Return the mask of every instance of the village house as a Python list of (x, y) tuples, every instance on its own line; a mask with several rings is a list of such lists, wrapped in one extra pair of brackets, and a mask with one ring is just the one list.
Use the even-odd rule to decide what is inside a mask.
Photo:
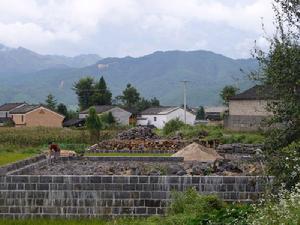
[[(145, 110), (141, 112), (140, 117), (137, 118), (137, 125), (145, 126), (150, 125), (152, 125), (158, 128), (163, 128), (165, 124), (166, 123), (171, 120), (174, 119), (178, 118), (179, 120), (184, 121), (184, 111), (185, 110), (180, 107), (172, 106), (162, 106), (158, 107), (152, 107)], [(186, 123), (192, 125), (195, 123), (196, 115), (189, 111), (186, 111)]]
[[(130, 119), (130, 118), (132, 114), (126, 110), (121, 108), (117, 106), (107, 105), (100, 105), (98, 106), (94, 106), (98, 115), (111, 112), (117, 123), (121, 124), (122, 125), (129, 125)], [(88, 116), (89, 110), (90, 109), (87, 109), (79, 113), (79, 119), (84, 119)]]
[(0, 126), (4, 126), (7, 123), (12, 122), (11, 116), (10, 112), (15, 109), (23, 106), (27, 104), (25, 103), (6, 103), (0, 106)]
[(267, 111), (267, 105), (271, 98), (271, 92), (270, 88), (268, 88), (257, 85), (241, 93), (234, 96), (229, 99), (229, 110), (227, 115), (224, 121), (224, 126), (230, 129), (240, 131), (254, 131), (259, 129), (263, 127), (262, 121), (266, 118), (272, 115), (272, 113)]
[(14, 109), (10, 111), (10, 114), (12, 119), (15, 124), (16, 127), (36, 127), (40, 126), (45, 127), (62, 127), (62, 123), (64, 119), (64, 116), (43, 106), (39, 105), (24, 105), (22, 106)]

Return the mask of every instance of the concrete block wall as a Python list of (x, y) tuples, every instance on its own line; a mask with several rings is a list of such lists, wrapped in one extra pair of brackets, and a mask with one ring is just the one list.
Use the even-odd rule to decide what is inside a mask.
[(263, 120), (267, 117), (263, 116), (255, 116), (233, 115), (229, 115), (224, 118), (224, 127), (232, 130), (239, 131), (255, 131), (263, 128)]
[(183, 191), (193, 187), (200, 193), (205, 194), (214, 194), (227, 201), (232, 201), (251, 202), (257, 200), (265, 190), (266, 178), (261, 177), (231, 176), (150, 176), (47, 176), (25, 175), (6, 175), (0, 177), (0, 218), (47, 217), (97, 217), (102, 216), (106, 217), (125, 216), (133, 215), (138, 216), (159, 215), (165, 213), (170, 199), (172, 190)]

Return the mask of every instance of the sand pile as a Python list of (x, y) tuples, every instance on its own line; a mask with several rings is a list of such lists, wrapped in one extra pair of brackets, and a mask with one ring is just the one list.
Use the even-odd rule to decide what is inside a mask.
[(192, 143), (171, 156), (178, 157), (184, 157), (184, 160), (187, 161), (197, 161), (208, 162), (212, 162), (218, 159), (222, 159), (222, 158), (214, 149), (203, 146), (196, 143)]

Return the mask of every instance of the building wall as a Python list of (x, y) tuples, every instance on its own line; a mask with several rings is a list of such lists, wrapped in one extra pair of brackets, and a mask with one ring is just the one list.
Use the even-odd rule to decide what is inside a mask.
[(263, 122), (266, 117), (264, 116), (253, 116), (235, 115), (229, 115), (224, 118), (224, 127), (232, 130), (239, 131), (256, 131), (260, 129), (265, 129), (266, 126), (264, 126)]
[(265, 100), (230, 100), (229, 103), (229, 115), (233, 115), (252, 116), (267, 116), (272, 114), (266, 110), (267, 105), (267, 101)]
[(140, 120), (139, 118), (136, 125), (153, 125), (158, 128), (162, 129), (167, 121), (167, 119), (166, 115), (142, 115)]
[[(179, 118), (182, 121), (184, 121), (184, 110), (180, 108), (180, 109), (175, 110), (172, 112), (168, 114), (162, 115), (142, 115), (141, 118), (143, 119), (138, 119), (137, 124), (140, 125), (153, 125), (158, 128), (163, 128), (167, 122), (173, 119)], [(186, 112), (187, 125), (188, 124), (193, 125), (195, 121), (196, 116), (193, 114), (189, 112)]]
[(21, 114), (14, 114), (13, 113), (12, 118), (16, 126), (25, 126), (25, 115)]
[[(17, 127), (18, 126), (35, 127), (39, 126), (48, 127), (62, 127), (62, 124), (64, 117), (52, 111), (42, 107), (39, 108), (25, 114), (15, 114), (13, 115), (13, 119)], [(23, 119), (22, 121), (22, 117), (23, 115)]]
[(229, 129), (239, 131), (255, 131), (260, 129), (264, 129), (263, 122), (265, 118), (272, 115), (272, 113), (267, 111), (266, 106), (267, 108), (268, 101), (264, 100), (229, 100), (229, 115), (225, 117), (224, 122), (224, 126)]
[[(184, 109), (180, 108), (172, 112), (167, 115), (167, 119), (168, 121), (173, 119), (180, 118), (178, 119), (184, 122)], [(192, 125), (194, 125), (196, 117), (197, 116), (187, 111), (186, 114), (186, 123)]]
[(131, 113), (122, 109), (118, 107), (115, 107), (108, 111), (111, 112), (114, 117), (116, 121), (117, 122), (123, 125), (129, 125), (129, 119), (131, 115)]
[(9, 111), (0, 111), (0, 117), (2, 118), (11, 117), (9, 115)]

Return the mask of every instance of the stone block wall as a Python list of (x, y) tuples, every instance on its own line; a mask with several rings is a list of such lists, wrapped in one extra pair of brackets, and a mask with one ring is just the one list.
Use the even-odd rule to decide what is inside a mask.
[(169, 176), (47, 176), (25, 175), (5, 175), (0, 177), (0, 218), (47, 217), (96, 217), (103, 216), (107, 217), (124, 216), (143, 216), (164, 214), (170, 199), (172, 190), (183, 191), (192, 187), (203, 194), (214, 194), (227, 201), (232, 201), (251, 202), (257, 200), (265, 190), (266, 178), (245, 176)]

